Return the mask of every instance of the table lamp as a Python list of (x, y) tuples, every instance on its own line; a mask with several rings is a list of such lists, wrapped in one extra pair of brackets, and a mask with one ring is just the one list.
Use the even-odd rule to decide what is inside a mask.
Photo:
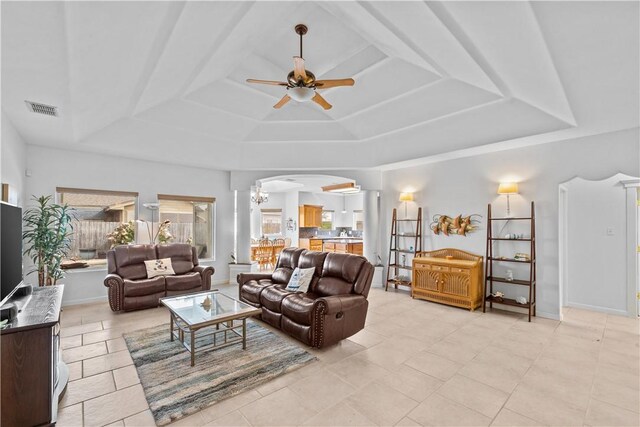
[(507, 199), (507, 211), (506, 216), (509, 217), (511, 216), (510, 209), (510, 203), (509, 196), (512, 194), (518, 194), (518, 184), (511, 182), (504, 183), (500, 183), (498, 189), (497, 193), (502, 195), (506, 195)]
[(399, 201), (404, 202), (405, 208), (405, 218), (407, 218), (407, 202), (412, 201), (414, 201), (414, 198), (413, 193), (409, 192), (403, 192), (401, 193), (400, 194)]

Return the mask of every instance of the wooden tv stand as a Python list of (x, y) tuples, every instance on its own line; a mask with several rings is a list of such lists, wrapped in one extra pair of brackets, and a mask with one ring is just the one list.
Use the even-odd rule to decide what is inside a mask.
[(60, 347), (59, 325), (62, 297), (64, 285), (34, 288), (32, 294), (10, 300), (20, 309), (17, 317), (4, 329), (0, 331), (1, 397), (1, 405), (0, 426), (28, 426), (55, 425), (57, 418), (58, 402), (66, 390), (69, 375), (67, 366), (62, 362)]

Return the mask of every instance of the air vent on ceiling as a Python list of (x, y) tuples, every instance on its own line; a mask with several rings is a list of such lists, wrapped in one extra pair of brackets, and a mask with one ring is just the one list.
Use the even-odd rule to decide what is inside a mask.
[(28, 101), (25, 100), (28, 110), (34, 113), (44, 114), (45, 115), (57, 117), (58, 115), (58, 111), (57, 107), (39, 103)]

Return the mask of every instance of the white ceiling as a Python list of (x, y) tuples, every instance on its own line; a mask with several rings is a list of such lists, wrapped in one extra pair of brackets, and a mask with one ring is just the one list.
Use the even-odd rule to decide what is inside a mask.
[[(324, 169), (392, 167), (429, 159), (495, 150), (639, 126), (639, 2), (241, 2), (2, 2), (2, 109), (26, 140), (33, 144), (230, 170), (249, 169)], [(245, 84), (245, 78), (284, 80), (298, 51), (298, 39), (292, 28), (298, 23), (309, 25), (304, 51), (307, 67), (319, 78), (355, 77), (355, 86), (322, 91), (334, 109), (325, 111), (315, 104), (291, 102), (278, 111), (271, 107), (283, 94), (284, 88)], [(59, 106), (60, 117), (54, 118), (28, 112), (24, 100)]]

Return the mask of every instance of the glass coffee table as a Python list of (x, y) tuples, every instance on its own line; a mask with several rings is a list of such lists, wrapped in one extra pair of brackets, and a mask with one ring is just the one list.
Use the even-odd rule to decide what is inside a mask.
[[(170, 338), (172, 342), (176, 337), (191, 354), (191, 366), (194, 366), (196, 352), (220, 348), (242, 342), (243, 351), (246, 347), (246, 318), (259, 314), (261, 310), (232, 298), (217, 291), (206, 291), (192, 294), (161, 298), (160, 302), (168, 308), (171, 316), (170, 325)], [(195, 345), (200, 340), (200, 346)]]

